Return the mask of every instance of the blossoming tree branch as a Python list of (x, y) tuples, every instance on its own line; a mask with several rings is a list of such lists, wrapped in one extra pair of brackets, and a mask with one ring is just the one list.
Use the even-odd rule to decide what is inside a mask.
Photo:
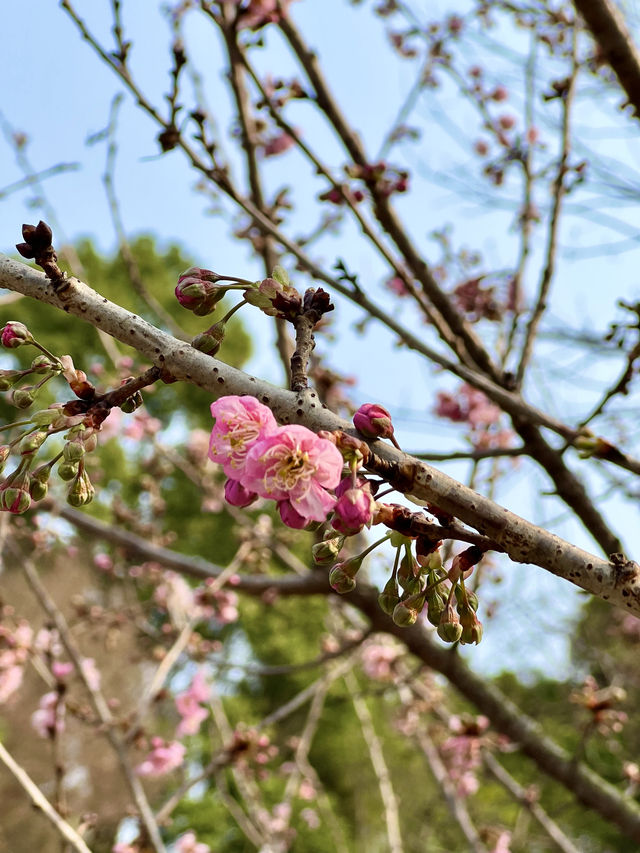
[[(32, 499), (46, 496), (45, 485), (56, 462), (59, 477), (72, 481), (67, 500), (79, 507), (94, 496), (81, 458), (97, 446), (96, 434), (114, 404), (132, 409), (141, 401), (140, 388), (158, 379), (190, 381), (222, 397), (211, 409), (214, 420), (209, 455), (229, 476), (224, 496), (233, 506), (247, 507), (259, 496), (275, 500), (283, 523), (296, 529), (327, 521), (328, 531), (314, 553), (317, 564), (329, 565), (336, 560), (329, 579), (335, 591), (347, 593), (353, 586), (364, 556), (338, 562), (345, 537), (359, 534), (365, 526), (381, 524), (396, 534), (386, 536), (398, 550), (393, 573), (381, 597), (381, 606), (402, 624), (411, 624), (426, 606), (429, 617), (451, 641), (480, 641), (481, 629), (463, 581), (486, 551), (506, 552), (515, 561), (535, 564), (601, 597), (640, 615), (640, 567), (620, 553), (601, 559), (516, 516), (418, 460), (379, 442), (394, 435), (390, 413), (373, 402), (361, 405), (349, 426), (328, 411), (308, 384), (305, 368), (314, 345), (313, 329), (324, 313), (333, 309), (326, 291), (309, 289), (302, 298), (280, 266), (270, 278), (254, 283), (194, 267), (184, 273), (176, 285), (176, 297), (182, 306), (200, 316), (208, 315), (229, 290), (240, 289), (244, 298), (229, 314), (247, 303), (294, 325), (297, 345), (291, 360), (292, 390), (288, 392), (236, 371), (216, 358), (224, 339), (225, 317), (198, 335), (188, 346), (106, 300), (86, 284), (59, 271), (48, 227), (42, 222), (37, 226), (24, 226), (20, 253), (35, 257), (49, 277), (3, 257), (0, 267), (0, 285), (67, 311), (137, 349), (154, 364), (142, 380), (100, 396), (66, 357), (52, 357), (19, 321), (4, 326), (1, 343), (8, 349), (31, 344), (47, 354), (35, 358), (31, 371), (5, 372), (6, 388), (31, 375), (45, 374), (36, 384), (16, 387), (11, 396), (17, 409), (31, 408), (38, 388), (54, 375), (62, 372), (78, 399), (22, 418), (20, 435), (2, 448), (5, 460), (17, 445), (21, 456), (19, 466), (6, 478), (2, 493), (2, 508), (18, 514), (29, 509)], [(427, 504), (427, 513), (373, 499), (374, 492), (384, 485)], [(69, 429), (62, 453), (33, 469), (38, 454), (48, 436)], [(444, 538), (474, 543), (444, 569), (438, 552)], [(468, 623), (466, 632), (452, 606), (457, 592), (459, 609)], [(360, 477), (361, 469), (378, 477)], [(409, 546), (415, 541), (417, 551), (414, 557)]]
[[(640, 65), (628, 22), (610, 0), (553, 4), (475, 1), (438, 18), (403, 0), (298, 0), (178, 0), (161, 8), (112, 0), (106, 25), (100, 5), (62, 0), (59, 11), (34, 15), (29, 28), (49, 66), (87, 80), (86, 145), (105, 153), (103, 190), (118, 250), (105, 257), (89, 242), (66, 243), (62, 221), (75, 233), (92, 226), (52, 190), (78, 163), (33, 164), (32, 138), (60, 139), (85, 116), (59, 121), (29, 88), (17, 95), (34, 110), (33, 128), (13, 127), (10, 98), (0, 96), (0, 130), (19, 173), (0, 187), (0, 205), (24, 192), (27, 212), (12, 213), (0, 262), (0, 535), (3, 563), (0, 617), (0, 781), (8, 844), (96, 853), (205, 853), (252, 848), (262, 853), (457, 850), (625, 851), (640, 840), (640, 770), (635, 759), (640, 583), (632, 517), (639, 473), (633, 400), (640, 356), (640, 310), (625, 252), (635, 250), (637, 229), (627, 205), (640, 185), (633, 158), (615, 140), (634, 140), (640, 108)], [(159, 236), (189, 239), (195, 252), (128, 235), (125, 225), (142, 198)], [(188, 184), (214, 214), (202, 231), (175, 218), (193, 199)], [(277, 385), (261, 334), (253, 335), (259, 368), (244, 370), (253, 328), (273, 334)], [(168, 28), (167, 68), (157, 36)], [(613, 278), (608, 252), (622, 258)], [(75, 92), (75, 76), (57, 88)], [(39, 820), (23, 820), (30, 802)]]

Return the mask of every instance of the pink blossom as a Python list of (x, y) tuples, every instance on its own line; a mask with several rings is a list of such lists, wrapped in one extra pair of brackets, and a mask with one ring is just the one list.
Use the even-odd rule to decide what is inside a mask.
[(119, 842), (112, 847), (112, 853), (140, 853), (140, 847), (136, 844), (130, 844), (122, 842)]
[(178, 737), (185, 735), (192, 735), (197, 733), (203, 720), (208, 716), (208, 710), (201, 705), (210, 698), (210, 688), (206, 683), (203, 671), (199, 669), (187, 690), (177, 695), (175, 700), (177, 709), (182, 719), (177, 728), (176, 733)]
[(104, 571), (110, 571), (113, 567), (113, 561), (111, 557), (107, 554), (103, 552), (99, 552), (94, 555), (94, 565), (98, 568)]
[(156, 589), (154, 593), (154, 600), (167, 611), (175, 624), (179, 624), (190, 616), (194, 609), (194, 591), (183, 577), (172, 572), (165, 572), (163, 582)]
[(393, 664), (402, 652), (394, 645), (381, 642), (374, 642), (366, 645), (362, 651), (362, 666), (365, 673), (368, 677), (376, 680), (387, 681), (391, 681), (394, 676)]
[(225, 499), (230, 505), (241, 508), (244, 508), (252, 504), (258, 497), (257, 493), (247, 490), (238, 480), (228, 479), (224, 488)]
[(54, 661), (52, 664), (51, 669), (53, 676), (59, 681), (64, 681), (73, 671), (74, 667), (72, 663), (68, 662)]
[(64, 730), (64, 705), (61, 701), (60, 695), (54, 690), (43, 695), (40, 700), (39, 707), (31, 716), (31, 725), (39, 736), (45, 738), (51, 738), (55, 733), (59, 733)]
[(301, 809), (300, 818), (304, 820), (307, 824), (310, 829), (317, 829), (320, 825), (320, 819), (317, 812), (313, 809), (309, 808)]
[[(266, 24), (277, 22), (281, 19), (282, 14), (278, 9), (278, 5), (277, 0), (250, 0), (249, 4), (246, 10), (242, 12), (238, 20), (238, 26), (241, 28), (249, 28), (256, 29)], [(284, 13), (292, 0), (280, 0), (282, 10)]]
[(22, 323), (18, 321), (9, 321), (0, 332), (0, 343), (7, 348), (16, 348), (32, 341), (33, 337), (27, 327)]
[(211, 853), (211, 849), (209, 845), (201, 842), (197, 842), (195, 833), (193, 831), (189, 831), (180, 837), (176, 842), (176, 853)]
[(81, 662), (82, 672), (87, 683), (90, 689), (99, 691), (101, 683), (101, 675), (93, 658), (83, 658)]
[(302, 799), (308, 801), (315, 800), (317, 793), (315, 787), (312, 782), (308, 779), (303, 779), (300, 783), (298, 791), (298, 796)]
[(23, 667), (20, 665), (10, 665), (5, 667), (0, 668), (0, 705), (5, 702), (18, 690), (22, 683), (23, 679)]
[(153, 737), (151, 741), (152, 749), (143, 762), (136, 767), (136, 772), (141, 776), (157, 777), (165, 774), (178, 767), (183, 763), (186, 750), (185, 746), (177, 741), (165, 742), (161, 737)]
[(263, 156), (268, 157), (275, 156), (285, 152), (295, 145), (295, 138), (283, 131), (268, 139), (263, 145)]
[(385, 282), (385, 286), (392, 292), (399, 296), (403, 297), (409, 295), (409, 291), (405, 282), (404, 279), (397, 275), (394, 275)]
[(292, 508), (308, 521), (324, 521), (335, 503), (335, 498), (325, 490), (338, 485), (343, 465), (342, 455), (330, 441), (321, 438), (304, 426), (291, 425), (279, 428), (256, 443), (249, 452), (246, 458), (243, 484), (264, 497), (276, 500), (289, 500)]
[(251, 396), (236, 396), (232, 395), (220, 399), (211, 405), (211, 413), (215, 420), (210, 439), (209, 450), (209, 459), (222, 465), (225, 474), (232, 479), (242, 480), (247, 454), (251, 446), (259, 439), (264, 438), (277, 429), (277, 424), (270, 409)]
[(507, 831), (501, 832), (491, 853), (510, 853), (511, 832)]

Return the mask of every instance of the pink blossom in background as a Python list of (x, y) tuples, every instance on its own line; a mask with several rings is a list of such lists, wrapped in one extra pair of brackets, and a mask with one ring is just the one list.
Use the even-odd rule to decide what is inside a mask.
[(176, 730), (176, 734), (179, 738), (184, 735), (192, 735), (197, 733), (203, 720), (208, 716), (208, 709), (201, 705), (210, 698), (210, 687), (206, 682), (203, 670), (198, 670), (187, 690), (177, 695), (175, 699), (176, 707), (181, 717), (181, 720)]
[(205, 459), (207, 456), (209, 440), (209, 433), (205, 430), (198, 428), (191, 430), (187, 441), (186, 448), (189, 454), (196, 458)]
[(367, 643), (362, 650), (361, 658), (363, 670), (368, 677), (376, 680), (389, 681), (393, 679), (395, 674), (393, 667), (393, 663), (401, 654), (400, 650), (394, 645), (382, 641)]
[(187, 747), (177, 741), (165, 742), (161, 737), (152, 737), (151, 742), (152, 750), (147, 756), (144, 761), (135, 768), (138, 775), (142, 776), (155, 777), (161, 776), (182, 765)]
[(113, 561), (111, 557), (107, 554), (103, 552), (98, 552), (94, 557), (93, 561), (95, 566), (100, 569), (104, 571), (110, 571), (113, 567)]
[(269, 157), (276, 156), (285, 152), (295, 145), (295, 138), (283, 131), (268, 139), (263, 145), (262, 148), (264, 157)]
[(18, 690), (22, 683), (23, 679), (23, 669), (22, 665), (9, 665), (7, 666), (0, 666), (0, 704), (4, 703)]
[(336, 487), (340, 480), (343, 464), (342, 455), (330, 441), (318, 437), (315, 433), (300, 425), (289, 425), (277, 429), (256, 443), (247, 454), (242, 484), (264, 497), (276, 500), (288, 500), (295, 511), (308, 521), (324, 521), (337, 500), (325, 490)]
[(82, 672), (91, 690), (99, 690), (101, 685), (101, 675), (93, 658), (83, 658), (81, 662)]
[(64, 704), (56, 691), (52, 691), (43, 695), (40, 700), (39, 707), (31, 716), (31, 725), (39, 736), (43, 738), (49, 738), (55, 733), (61, 733), (64, 729)]
[(211, 849), (209, 845), (201, 842), (197, 842), (195, 833), (193, 831), (189, 831), (180, 837), (176, 842), (176, 853), (211, 853)]
[(321, 822), (318, 813), (314, 809), (306, 808), (301, 810), (300, 814), (300, 818), (305, 821), (310, 829), (316, 829), (320, 826)]
[[(238, 20), (238, 26), (241, 28), (250, 28), (254, 29), (266, 24), (278, 22), (281, 18), (282, 14), (278, 9), (278, 5), (277, 0), (250, 0), (247, 9), (243, 11)], [(281, 11), (285, 13), (292, 0), (280, 0)], [(238, 4), (241, 0), (235, 0)]]
[(511, 835), (512, 834), (508, 831), (501, 832), (491, 853), (511, 853), (510, 849)]
[(314, 800), (317, 796), (317, 792), (312, 782), (308, 779), (303, 779), (300, 783), (298, 791), (298, 796), (302, 799), (308, 801)]
[(271, 410), (253, 397), (230, 395), (211, 404), (211, 413), (215, 421), (210, 437), (209, 458), (213, 461), (222, 465), (225, 473), (229, 478), (240, 481), (246, 486), (243, 476), (246, 459), (250, 447), (260, 438), (266, 437), (277, 429), (277, 424)]
[(73, 664), (69, 662), (54, 661), (52, 664), (51, 669), (53, 676), (59, 681), (63, 681), (73, 672), (74, 668)]
[(194, 606), (194, 591), (183, 577), (173, 572), (168, 571), (163, 573), (163, 582), (156, 587), (153, 597), (156, 603), (166, 610), (175, 624), (180, 624), (193, 614)]
[(119, 842), (112, 847), (112, 853), (140, 853), (140, 849), (138, 845), (134, 844), (133, 845), (123, 842)]

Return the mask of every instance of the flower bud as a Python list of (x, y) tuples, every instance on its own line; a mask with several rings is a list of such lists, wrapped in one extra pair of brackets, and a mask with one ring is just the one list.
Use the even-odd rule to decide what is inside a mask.
[(78, 472), (78, 463), (70, 463), (63, 460), (58, 464), (57, 471), (58, 475), (62, 480), (67, 481), (73, 480), (76, 476)]
[(33, 337), (29, 330), (23, 323), (16, 321), (8, 321), (0, 332), (0, 343), (7, 348), (16, 348), (23, 345), (33, 343)]
[(95, 494), (95, 490), (91, 482), (87, 473), (83, 470), (76, 478), (73, 482), (67, 496), (67, 501), (71, 506), (78, 507), (83, 506), (91, 502)]
[(444, 610), (440, 623), (437, 628), (438, 636), (447, 643), (454, 643), (459, 641), (461, 637), (463, 629), (457, 615), (450, 604)]
[(334, 516), (331, 523), (333, 528), (339, 532), (348, 536), (358, 534), (365, 526), (370, 526), (373, 515), (373, 511), (375, 504), (369, 488), (350, 488), (339, 497), (334, 507)]
[(414, 594), (405, 599), (400, 601), (393, 610), (392, 617), (395, 624), (401, 627), (407, 627), (413, 625), (416, 621), (425, 604), (425, 597), (421, 594)]
[(378, 603), (381, 609), (388, 615), (392, 615), (400, 600), (399, 597), (397, 584), (394, 578), (392, 576), (387, 582), (382, 592), (378, 598)]
[(257, 499), (258, 495), (244, 488), (238, 480), (228, 479), (224, 486), (225, 499), (230, 505), (241, 508), (247, 507)]
[(4, 470), (5, 465), (11, 451), (11, 447), (8, 445), (0, 445), (0, 473)]
[(6, 391), (10, 389), (14, 383), (19, 377), (21, 371), (5, 370), (0, 370), (0, 391)]
[(43, 499), (48, 494), (48, 484), (37, 479), (30, 478), (29, 493), (33, 501), (37, 502)]
[(12, 485), (0, 492), (0, 509), (8, 511), (14, 514), (21, 514), (27, 511), (31, 505), (31, 498), (29, 493), (26, 489), (17, 488)]
[(355, 578), (362, 565), (364, 557), (360, 556), (356, 556), (335, 565), (331, 571), (329, 577), (329, 582), (331, 587), (340, 594), (344, 594), (351, 591), (355, 588), (356, 584)]
[(19, 451), (21, 455), (26, 455), (34, 453), (39, 449), (48, 437), (48, 433), (45, 431), (36, 431), (24, 436), (19, 445)]
[(58, 365), (53, 364), (47, 356), (41, 354), (34, 358), (31, 365), (31, 369), (34, 373), (42, 375), (51, 372), (56, 369)]
[(263, 280), (258, 286), (246, 290), (244, 295), (247, 302), (259, 308), (269, 316), (276, 316), (288, 319), (293, 319), (299, 314), (302, 308), (302, 300), (300, 294), (290, 283), (288, 275), (282, 267), (276, 266), (273, 271), (272, 276)]
[(441, 622), (446, 605), (444, 597), (437, 592), (431, 592), (427, 598), (427, 618), (431, 624), (437, 627)]
[(331, 571), (329, 577), (329, 583), (333, 590), (339, 594), (346, 594), (354, 590), (356, 586), (355, 579), (346, 574), (338, 564)]
[(63, 448), (63, 459), (68, 463), (73, 464), (78, 462), (85, 454), (85, 446), (78, 440), (66, 442)]
[(344, 536), (340, 535), (325, 539), (321, 542), (317, 543), (312, 546), (312, 557), (315, 564), (319, 566), (332, 565), (337, 558), (343, 546), (345, 540)]
[(217, 304), (224, 296), (228, 289), (217, 284), (221, 277), (212, 271), (195, 267), (192, 267), (180, 275), (175, 291), (175, 295), (182, 307), (194, 312), (197, 316), (204, 316), (213, 312)]
[(460, 585), (456, 585), (455, 590), (454, 590), (458, 606), (458, 612), (461, 613), (461, 607), (469, 606), (474, 612), (477, 611), (479, 603), (477, 595), (472, 591), (465, 588), (464, 591)]
[(56, 405), (56, 407), (43, 410), (33, 413), (30, 417), (32, 423), (39, 427), (46, 427), (51, 425), (60, 417), (61, 409), (61, 405)]
[(283, 523), (290, 528), (299, 530), (304, 529), (308, 529), (310, 524), (309, 520), (298, 512), (292, 505), (288, 498), (277, 502), (277, 508)]
[(191, 342), (191, 346), (195, 349), (211, 356), (215, 356), (219, 350), (225, 335), (225, 323), (219, 322), (204, 332), (196, 336)]
[(394, 431), (389, 412), (380, 405), (371, 403), (367, 403), (360, 406), (353, 417), (353, 422), (356, 429), (368, 438), (390, 438), (394, 436)]
[(12, 401), (15, 406), (20, 409), (25, 409), (31, 406), (34, 402), (35, 396), (30, 388), (21, 388), (14, 390), (12, 396)]

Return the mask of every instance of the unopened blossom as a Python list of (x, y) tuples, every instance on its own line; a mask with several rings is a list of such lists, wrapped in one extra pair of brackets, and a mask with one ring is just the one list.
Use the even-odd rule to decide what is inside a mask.
[(202, 670), (198, 670), (187, 690), (177, 695), (175, 701), (178, 712), (181, 716), (181, 720), (176, 730), (176, 734), (179, 738), (184, 735), (192, 735), (197, 733), (203, 720), (208, 716), (208, 709), (201, 704), (207, 702), (210, 697), (210, 688), (206, 681)]
[(325, 490), (338, 486), (343, 465), (342, 455), (333, 444), (300, 425), (289, 425), (277, 429), (256, 443), (247, 454), (242, 484), (264, 497), (276, 500), (288, 500), (295, 511), (308, 521), (324, 521), (337, 500)]
[(285, 131), (281, 131), (267, 140), (263, 145), (263, 156), (268, 157), (275, 156), (285, 152), (295, 145), (295, 138), (286, 132)]
[(72, 663), (59, 661), (55, 661), (52, 663), (51, 670), (57, 681), (64, 681), (73, 671), (74, 667)]
[(277, 506), (282, 522), (287, 526), (293, 529), (304, 529), (309, 522), (306, 518), (294, 509), (289, 500), (283, 500), (278, 502)]
[(209, 458), (213, 461), (221, 464), (226, 475), (232, 479), (239, 480), (247, 487), (243, 480), (244, 470), (248, 451), (258, 439), (266, 437), (278, 428), (274, 417), (270, 409), (251, 396), (240, 396), (230, 395), (217, 400), (210, 407), (215, 423), (211, 433), (209, 447)]
[(362, 530), (365, 525), (370, 526), (375, 506), (375, 502), (371, 494), (369, 484), (347, 489), (340, 494), (334, 509), (334, 516), (332, 520), (332, 527), (340, 533), (347, 535), (354, 535)]
[(228, 479), (225, 484), (224, 491), (225, 499), (230, 505), (241, 508), (244, 508), (252, 504), (258, 497), (257, 493), (247, 490), (238, 480)]
[(198, 842), (195, 834), (193, 831), (189, 831), (177, 839), (175, 847), (177, 853), (211, 853), (211, 850), (210, 846), (202, 842)]
[(151, 741), (152, 750), (147, 756), (145, 760), (135, 768), (138, 775), (143, 776), (156, 777), (161, 776), (180, 766), (183, 762), (186, 750), (185, 746), (177, 741), (166, 742), (161, 737), (153, 737)]
[(394, 431), (390, 414), (386, 409), (379, 405), (374, 403), (367, 403), (360, 406), (353, 417), (353, 423), (357, 430), (367, 437), (372, 438), (390, 438), (394, 435)]
[(33, 337), (31, 333), (23, 323), (16, 321), (8, 321), (0, 332), (0, 343), (7, 348), (15, 348), (33, 342)]
[(215, 310), (216, 305), (226, 294), (228, 287), (219, 285), (220, 276), (210, 270), (194, 267), (193, 266), (180, 275), (175, 290), (175, 295), (181, 306), (193, 312), (197, 316), (204, 316)]
[(60, 695), (54, 690), (43, 695), (40, 700), (39, 707), (31, 716), (31, 725), (39, 736), (43, 738), (49, 738), (56, 734), (64, 730), (64, 705), (61, 701)]

